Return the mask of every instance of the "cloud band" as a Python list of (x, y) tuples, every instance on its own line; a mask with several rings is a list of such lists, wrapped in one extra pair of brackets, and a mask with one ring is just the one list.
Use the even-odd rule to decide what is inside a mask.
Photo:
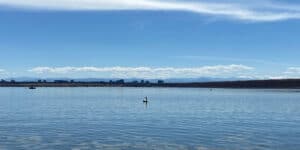
[(274, 2), (270, 1), (261, 0), (260, 2), (254, 2), (248, 3), (244, 1), (243, 3), (237, 3), (233, 1), (227, 1), (222, 3), (214, 1), (190, 1), (178, 0), (174, 1), (168, 0), (58, 0), (0, 0), (0, 5), (12, 7), (19, 7), (29, 9), (56, 10), (91, 10), (95, 11), (116, 10), (154, 10), (177, 11), (183, 11), (201, 14), (206, 15), (218, 16), (222, 16), (235, 19), (253, 21), (275, 21), (291, 19), (300, 19), (300, 6), (295, 5), (279, 4), (275, 4)]
[(110, 77), (125, 78), (190, 78), (206, 76), (210, 76), (231, 75), (236, 73), (240, 73), (246, 71), (253, 70), (254, 68), (247, 66), (242, 65), (238, 65), (232, 64), (234, 65), (227, 65), (207, 66), (191, 68), (184, 68), (162, 67), (158, 68), (144, 67), (36, 67), (27, 71), (39, 74), (62, 74), (85, 73), (97, 73), (101, 74), (105, 73), (110, 75)]

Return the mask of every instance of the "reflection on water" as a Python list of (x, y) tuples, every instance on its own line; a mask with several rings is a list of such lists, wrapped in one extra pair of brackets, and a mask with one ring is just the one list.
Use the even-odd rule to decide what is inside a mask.
[(148, 107), (148, 102), (143, 102), (145, 106), (146, 110)]
[[(194, 150), (253, 149), (264, 150), (285, 149), (296, 150), (300, 149), (300, 93), (287, 90), (260, 90), (202, 89), (156, 88), (39, 88), (33, 91), (25, 88), (0, 88), (0, 149), (118, 149), (164, 149), (190, 149)], [(150, 98), (147, 104), (140, 100), (146, 95)]]

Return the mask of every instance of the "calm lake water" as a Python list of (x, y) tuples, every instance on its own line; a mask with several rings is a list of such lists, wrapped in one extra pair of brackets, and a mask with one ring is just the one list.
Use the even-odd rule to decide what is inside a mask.
[[(35, 90), (30, 90), (26, 88), (0, 88), (0, 149), (123, 149), (127, 150), (142, 149), (166, 149), (217, 150), (253, 149), (260, 150), (300, 150), (300, 92), (293, 90), (262, 90), (230, 89), (207, 89), (153, 88), (39, 88)], [(150, 101), (146, 106), (142, 101), (144, 96), (148, 96)]]

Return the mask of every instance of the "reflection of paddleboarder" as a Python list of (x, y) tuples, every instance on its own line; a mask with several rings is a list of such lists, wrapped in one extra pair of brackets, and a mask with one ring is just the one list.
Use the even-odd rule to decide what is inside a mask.
[(145, 108), (146, 110), (148, 107), (148, 102), (144, 102)]

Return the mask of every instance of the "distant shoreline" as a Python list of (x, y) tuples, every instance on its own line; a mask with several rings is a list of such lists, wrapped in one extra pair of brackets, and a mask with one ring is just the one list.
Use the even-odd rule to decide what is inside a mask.
[(259, 88), (282, 89), (300, 89), (300, 79), (286, 79), (284, 80), (258, 80), (238, 81), (234, 81), (212, 82), (204, 82), (182, 83), (164, 83), (161, 81), (157, 83), (152, 83), (148, 82), (144, 83), (136, 82), (124, 82), (124, 80), (113, 81), (107, 82), (84, 82), (64, 81), (58, 81), (50, 82), (42, 81), (34, 82), (30, 82), (0, 81), (0, 87), (32, 87), (30, 86), (37, 87), (167, 87), (190, 88)]

